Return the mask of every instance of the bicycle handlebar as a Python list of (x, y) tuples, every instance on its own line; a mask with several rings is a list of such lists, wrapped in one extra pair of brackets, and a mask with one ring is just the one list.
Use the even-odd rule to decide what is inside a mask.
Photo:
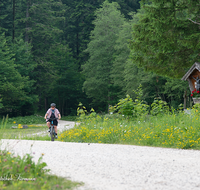
[(59, 118), (48, 118), (46, 119), (56, 120)]

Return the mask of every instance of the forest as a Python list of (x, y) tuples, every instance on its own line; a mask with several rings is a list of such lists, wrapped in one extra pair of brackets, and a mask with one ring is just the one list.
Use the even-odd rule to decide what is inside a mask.
[(1, 0), (0, 5), (0, 115), (19, 116), (29, 115), (39, 112), (44, 114), (52, 102), (56, 103), (62, 115), (76, 115), (76, 110), (80, 102), (88, 108), (93, 108), (99, 113), (105, 113), (110, 105), (114, 105), (128, 94), (133, 100), (136, 96), (135, 92), (141, 84), (143, 94), (142, 98), (149, 106), (155, 98), (159, 98), (166, 102), (171, 107), (177, 108), (183, 101), (183, 96), (186, 90), (188, 99), (190, 101), (190, 93), (187, 82), (181, 81), (182, 77), (194, 63), (199, 61), (200, 37), (199, 27), (200, 23), (199, 12), (200, 2), (196, 0), (140, 0), (55, 0)]

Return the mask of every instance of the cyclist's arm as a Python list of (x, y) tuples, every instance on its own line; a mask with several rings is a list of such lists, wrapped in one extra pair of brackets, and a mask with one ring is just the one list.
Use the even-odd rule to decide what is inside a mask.
[(47, 119), (48, 118), (48, 114), (49, 116), (51, 112), (49, 108), (46, 113), (44, 118)]
[(47, 119), (48, 114), (46, 113), (44, 118)]
[(61, 115), (59, 113), (58, 115), (58, 119), (61, 119)]

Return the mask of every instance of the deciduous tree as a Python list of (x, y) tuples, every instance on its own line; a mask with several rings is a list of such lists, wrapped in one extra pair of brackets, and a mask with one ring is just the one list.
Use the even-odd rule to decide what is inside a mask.
[(114, 2), (112, 3), (105, 1), (100, 9), (96, 10), (96, 18), (94, 22), (95, 27), (91, 34), (91, 40), (86, 51), (89, 53), (90, 57), (87, 63), (83, 67), (83, 71), (86, 77), (86, 81), (84, 83), (84, 89), (89, 97), (91, 97), (96, 104), (97, 105), (104, 103), (108, 105), (114, 101), (116, 101), (117, 94), (117, 90), (113, 83), (111, 76), (111, 71), (112, 71), (115, 52), (114, 46), (116, 45), (116, 41), (118, 37), (119, 32), (123, 25), (125, 21), (124, 17), (121, 13), (119, 9), (120, 8), (118, 4)]

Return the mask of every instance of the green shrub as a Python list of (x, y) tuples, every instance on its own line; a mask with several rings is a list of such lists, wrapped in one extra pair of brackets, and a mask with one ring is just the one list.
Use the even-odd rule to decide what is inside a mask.
[(150, 110), (151, 115), (162, 115), (168, 113), (169, 113), (169, 107), (166, 102), (158, 98), (155, 98), (153, 103), (151, 105), (151, 112)]
[(115, 107), (111, 106), (109, 110), (112, 113), (116, 113), (116, 112), (129, 118), (133, 117), (134, 118), (138, 118), (146, 116), (148, 113), (149, 106), (147, 104), (146, 105), (142, 99), (143, 95), (142, 93), (142, 89), (141, 84), (135, 92), (135, 93), (137, 96), (135, 100), (133, 101), (131, 97), (128, 95), (127, 94), (125, 99), (120, 99), (118, 104)]
[(9, 116), (7, 122), (9, 124), (23, 124), (21, 125), (26, 124), (24, 125), (33, 124), (41, 124), (45, 123), (45, 120), (43, 116), (33, 115), (31, 116), (27, 116), (21, 117), (23, 116), (9, 118)]
[(117, 112), (123, 115), (127, 116), (131, 117), (129, 116), (134, 116), (134, 103), (132, 99), (129, 95), (128, 96), (127, 94), (125, 99), (120, 99), (118, 104), (116, 105), (118, 106), (110, 107), (110, 110), (108, 111), (113, 112)]
[(72, 182), (63, 178), (61, 178), (56, 176), (48, 175), (49, 170), (44, 168), (47, 166), (46, 163), (42, 162), (42, 154), (37, 163), (36, 165), (32, 160), (32, 155), (31, 157), (29, 154), (25, 155), (22, 159), (20, 156), (15, 156), (9, 152), (4, 150), (3, 152), (1, 149), (0, 154), (0, 175), (2, 179), (0, 181), (0, 189), (10, 190), (17, 189), (41, 189), (45, 190), (54, 189), (71, 189), (76, 186), (81, 184), (80, 183)]

